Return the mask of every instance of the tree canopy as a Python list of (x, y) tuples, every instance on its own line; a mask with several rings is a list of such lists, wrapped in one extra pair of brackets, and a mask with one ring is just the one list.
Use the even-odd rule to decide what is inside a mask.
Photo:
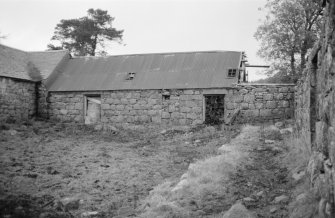
[(319, 37), (321, 22), (321, 17), (323, 10), (321, 1), (317, 0), (268, 0), (268, 1), (265, 7), (267, 14), (266, 18), (258, 28), (255, 34), (255, 38), (261, 42), (261, 47), (258, 52), (258, 55), (273, 63), (269, 73), (270, 75), (277, 74), (278, 79), (282, 78), (286, 82), (295, 82), (302, 76), (302, 72), (306, 64), (306, 58), (308, 51)]
[(67, 49), (75, 55), (80, 56), (88, 56), (103, 55), (107, 54), (105, 47), (107, 42), (113, 41), (122, 42), (123, 30), (118, 30), (111, 26), (113, 21), (114, 21), (114, 17), (111, 17), (108, 12), (100, 9), (89, 9), (86, 16), (76, 19), (61, 20), (59, 24), (55, 28), (54, 36), (50, 39), (53, 41), (57, 41), (60, 45), (50, 44), (49, 43), (48, 48), (52, 50)]

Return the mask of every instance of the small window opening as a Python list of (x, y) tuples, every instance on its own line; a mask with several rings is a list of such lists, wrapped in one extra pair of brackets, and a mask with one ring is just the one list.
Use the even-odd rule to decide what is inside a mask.
[(129, 71), (128, 76), (126, 80), (133, 80), (135, 76), (135, 72), (130, 72)]
[(165, 100), (170, 100), (170, 95), (171, 95), (169, 90), (163, 90), (162, 93), (162, 99)]
[(228, 72), (228, 77), (236, 77), (237, 69), (229, 69)]
[(163, 95), (163, 100), (170, 100), (170, 95)]

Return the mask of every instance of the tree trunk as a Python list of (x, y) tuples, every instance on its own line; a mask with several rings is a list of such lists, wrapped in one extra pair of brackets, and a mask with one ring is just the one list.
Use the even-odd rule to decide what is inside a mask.
[(306, 66), (306, 61), (307, 47), (308, 41), (307, 43), (307, 38), (304, 38), (303, 43), (302, 41), (301, 54), (300, 52), (301, 58), (301, 62), (300, 66), (301, 68), (299, 72), (299, 77), (303, 76), (302, 75), (302, 73), (304, 69)]
[(293, 81), (295, 82), (297, 81), (297, 77), (295, 67), (295, 61), (294, 52), (291, 52), (290, 57), (291, 58), (290, 63), (291, 72)]

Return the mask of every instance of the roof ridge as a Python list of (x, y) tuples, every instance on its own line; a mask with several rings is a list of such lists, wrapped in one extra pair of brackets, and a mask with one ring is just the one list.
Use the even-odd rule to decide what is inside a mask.
[(64, 49), (60, 50), (53, 50), (39, 51), (26, 51), (29, 53), (48, 53), (51, 52), (49, 53), (56, 52), (68, 52), (68, 50)]
[(0, 47), (1, 46), (11, 49), (15, 50), (26, 53), (28, 54), (29, 53), (25, 51), (20, 49), (9, 46), (5, 45), (0, 43)]
[(71, 58), (101, 58), (110, 57), (127, 56), (133, 56), (150, 55), (158, 55), (181, 54), (198, 53), (218, 53), (231, 52), (235, 52), (242, 53), (242, 51), (237, 51), (219, 50), (210, 50), (206, 51), (192, 51), (174, 52), (169, 52), (151, 53), (144, 53), (126, 54), (113, 55), (101, 56), (74, 56)]

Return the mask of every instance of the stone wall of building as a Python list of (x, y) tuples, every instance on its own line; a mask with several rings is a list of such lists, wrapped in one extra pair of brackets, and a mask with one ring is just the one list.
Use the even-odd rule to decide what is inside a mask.
[(276, 121), (286, 119), (293, 118), (294, 114), (294, 85), (276, 84), (238, 84), (234, 89), (230, 89), (226, 98), (225, 99), (226, 114), (228, 113), (232, 113), (235, 109), (239, 108), (240, 110), (239, 116), (236, 118), (239, 123), (257, 122), (261, 122)]
[(335, 217), (335, 151), (335, 51), (335, 1), (324, 1), (326, 4), (325, 15), (325, 21), (321, 40), (315, 46), (309, 57), (309, 65), (305, 72), (306, 76), (299, 84), (297, 88), (296, 104), (297, 106), (296, 112), (297, 132), (303, 137), (307, 137), (305, 148), (307, 145), (311, 151), (311, 155), (307, 170), (310, 177), (311, 187), (317, 194), (316, 198), (319, 199), (319, 206), (318, 217)]
[(150, 123), (148, 122), (177, 125), (192, 125), (202, 123), (202, 112), (203, 98), (201, 90), (172, 90), (168, 92), (160, 90), (144, 90), (140, 91), (114, 91), (92, 92), (78, 92), (72, 93), (60, 92), (50, 93), (49, 102), (49, 114), (51, 119), (56, 119), (64, 121), (84, 122), (84, 95), (88, 96), (93, 94), (97, 95), (101, 95), (101, 123), (108, 123), (118, 124), (127, 123)]
[[(108, 123), (117, 124), (128, 123), (153, 123), (173, 125), (193, 125), (203, 123), (206, 116), (206, 121), (212, 122), (214, 118), (219, 122), (223, 122), (225, 117), (232, 113), (236, 108), (240, 108), (240, 114), (237, 122), (244, 123), (255, 121), (260, 122), (292, 118), (293, 114), (294, 87), (290, 85), (239, 85), (228, 90), (224, 89), (225, 93), (220, 95), (214, 94), (212, 96), (207, 88), (205, 93), (203, 89), (173, 90), (112, 91), (92, 92), (57, 92), (49, 93), (48, 113), (50, 118), (66, 121), (84, 122), (85, 104), (85, 96), (100, 95), (101, 105), (101, 123)], [(220, 98), (220, 102), (216, 101)]]
[(24, 120), (30, 118), (35, 115), (36, 103), (36, 96), (35, 83), (27, 81), (20, 80), (3, 77), (0, 77), (0, 120), (5, 120), (8, 118), (16, 120)]
[(48, 96), (49, 98), (48, 92), (43, 82), (39, 82), (38, 84), (37, 82), (38, 92), (37, 90), (38, 108), (37, 113), (38, 117), (40, 117), (46, 119), (49, 117), (49, 113), (48, 106), (49, 108), (48, 100)]

